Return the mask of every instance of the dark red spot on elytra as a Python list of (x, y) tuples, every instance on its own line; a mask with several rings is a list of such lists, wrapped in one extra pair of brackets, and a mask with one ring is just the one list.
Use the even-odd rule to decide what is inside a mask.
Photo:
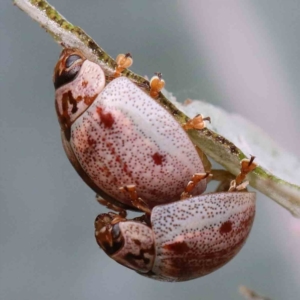
[(97, 107), (97, 109), (96, 110), (100, 118), (100, 124), (105, 124), (103, 125), (107, 128), (111, 128), (115, 121), (111, 113), (108, 112), (108, 113), (103, 112), (103, 109), (101, 107)]
[(152, 155), (153, 160), (156, 165), (161, 165), (164, 159), (164, 156), (159, 154), (159, 153), (156, 152), (154, 155)]
[(232, 228), (232, 223), (231, 221), (228, 221), (224, 222), (221, 226), (219, 230), (220, 234), (225, 234), (231, 232)]
[(183, 242), (176, 242), (171, 244), (167, 244), (162, 247), (165, 249), (174, 252), (177, 254), (182, 254), (188, 251), (189, 249), (189, 247), (186, 242), (182, 241)]
[(96, 144), (96, 141), (89, 136), (88, 137), (87, 141), (89, 146), (92, 146)]

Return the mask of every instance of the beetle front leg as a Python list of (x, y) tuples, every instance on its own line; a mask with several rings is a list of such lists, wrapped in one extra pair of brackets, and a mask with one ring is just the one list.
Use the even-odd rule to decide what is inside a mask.
[(144, 202), (142, 198), (138, 197), (135, 185), (126, 185), (128, 186), (120, 187), (119, 189), (124, 192), (126, 192), (129, 196), (131, 200), (133, 206), (144, 212), (149, 215), (151, 214), (151, 210), (148, 205)]
[(133, 64), (133, 60), (131, 54), (129, 53), (125, 54), (119, 54), (116, 59), (117, 65), (116, 69), (115, 70), (114, 76), (115, 78), (120, 76), (123, 71), (127, 68), (128, 68)]
[(184, 130), (188, 130), (193, 129), (200, 130), (206, 127), (206, 125), (204, 121), (208, 121), (211, 122), (211, 121), (210, 117), (203, 117), (203, 115), (199, 114), (193, 118), (191, 119), (187, 122), (182, 125), (182, 126)]

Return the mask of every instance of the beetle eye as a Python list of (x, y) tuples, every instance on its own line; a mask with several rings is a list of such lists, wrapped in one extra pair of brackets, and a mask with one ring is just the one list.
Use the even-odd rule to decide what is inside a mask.
[(112, 236), (113, 240), (117, 240), (116, 241), (120, 239), (120, 234), (121, 234), (119, 225), (118, 223), (114, 225), (113, 224), (112, 231)]
[(78, 74), (81, 68), (84, 58), (77, 54), (70, 54), (65, 60), (65, 63), (63, 63), (64, 60), (60, 60), (57, 65), (55, 69), (54, 78), (54, 85), (55, 89), (57, 89), (66, 84), (74, 80)]
[(67, 59), (65, 63), (65, 67), (68, 68), (70, 68), (74, 63), (75, 62), (78, 60), (80, 60), (83, 58), (78, 55), (74, 54), (75, 55), (70, 55)]
[(124, 243), (123, 238), (121, 234), (120, 228), (118, 223), (112, 226), (111, 232), (112, 242), (109, 246), (107, 243), (105, 249), (107, 254), (111, 255), (120, 250)]

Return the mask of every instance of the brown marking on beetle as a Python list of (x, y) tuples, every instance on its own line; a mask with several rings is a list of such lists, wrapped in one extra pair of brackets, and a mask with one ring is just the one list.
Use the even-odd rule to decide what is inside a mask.
[(186, 253), (190, 249), (188, 245), (185, 241), (181, 241), (183, 242), (176, 242), (169, 244), (164, 245), (163, 248), (170, 251), (175, 252), (177, 253), (175, 254), (182, 254)]
[(123, 259), (128, 262), (129, 262), (129, 265), (135, 266), (136, 269), (140, 268), (139, 267), (138, 261), (141, 260), (143, 261), (145, 266), (149, 265), (150, 261), (150, 259), (146, 257), (146, 255), (147, 253), (149, 257), (153, 256), (155, 252), (154, 251), (154, 247), (152, 244), (152, 247), (148, 249), (140, 249), (139, 253), (138, 255), (131, 253), (130, 252), (125, 255), (124, 255)]
[(133, 239), (133, 241), (136, 245), (140, 246), (141, 244), (140, 240), (136, 239)]
[[(62, 114), (59, 113), (58, 105), (57, 101), (55, 101), (55, 105), (57, 113), (62, 130), (64, 131), (68, 140), (70, 139), (70, 125), (71, 127), (70, 117), (68, 113), (68, 107), (70, 102), (69, 99), (69, 95), (72, 95), (70, 91), (68, 92), (63, 94), (62, 97)], [(76, 108), (78, 106), (73, 104), (73, 109)]]
[(58, 104), (56, 100), (55, 103), (55, 107), (62, 132), (64, 133), (64, 136), (67, 141), (70, 141), (71, 135), (71, 131), (70, 126), (68, 120), (65, 116), (59, 114)]
[(70, 117), (68, 113), (68, 110), (69, 104), (72, 105), (72, 108), (71, 112), (72, 114), (76, 113), (78, 109), (77, 105), (78, 101), (79, 103), (82, 99), (83, 98), (79, 96), (79, 97), (75, 99), (73, 96), (72, 92), (69, 89), (69, 91), (63, 94), (62, 97), (62, 105), (63, 115), (64, 117), (67, 121), (68, 122), (70, 121)]
[(82, 100), (80, 99), (77, 101), (77, 99), (74, 99), (73, 95), (72, 94), (70, 90), (68, 93), (69, 98), (69, 102), (72, 106), (72, 108), (71, 113), (73, 114), (77, 112), (78, 110), (77, 103), (78, 102)]
[(93, 95), (95, 96), (85, 96), (84, 99), (84, 103), (89, 106), (90, 105), (93, 103), (96, 98), (97, 98), (98, 94)]
[(87, 87), (88, 83), (87, 81), (82, 81), (82, 87), (85, 88)]
[(220, 228), (219, 231), (221, 235), (224, 234), (228, 233), (232, 231), (232, 223), (231, 221), (227, 221), (223, 223)]
[(97, 106), (96, 110), (99, 116), (101, 121), (100, 124), (102, 124), (103, 123), (106, 128), (111, 128), (113, 125), (115, 121), (111, 113), (107, 112), (109, 113), (104, 113), (102, 108)]
[(156, 165), (162, 165), (163, 161), (165, 160), (165, 156), (161, 155), (157, 152), (153, 155), (152, 156), (153, 160)]

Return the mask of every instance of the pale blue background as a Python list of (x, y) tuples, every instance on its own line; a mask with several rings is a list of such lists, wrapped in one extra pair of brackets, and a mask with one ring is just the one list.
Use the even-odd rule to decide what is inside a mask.
[[(63, 300), (92, 299), (243, 299), (237, 292), (239, 285), (246, 285), (274, 299), (296, 300), (300, 296), (299, 260), (295, 255), (298, 245), (293, 241), (300, 238), (299, 232), (292, 233), (293, 228), (299, 226), (287, 212), (259, 193), (257, 215), (251, 236), (241, 253), (229, 264), (217, 272), (197, 280), (184, 283), (162, 283), (148, 280), (118, 265), (99, 250), (94, 239), (93, 220), (103, 210), (94, 200), (94, 194), (80, 179), (70, 165), (61, 146), (59, 128), (54, 109), (54, 91), (52, 83), (52, 71), (61, 50), (42, 29), (8, 1), (0, 2), (0, 69), (0, 197), (0, 300), (59, 299)], [(114, 57), (120, 52), (131, 52), (134, 58), (133, 70), (139, 74), (151, 76), (155, 71), (162, 71), (168, 87), (180, 101), (188, 98), (203, 99), (226, 108), (226, 96), (217, 87), (205, 61), (205, 56), (195, 50), (195, 38), (188, 34), (189, 30), (181, 12), (182, 5), (187, 2), (199, 9), (196, 1), (129, 1), (106, 1), (52, 0), (52, 4), (71, 21), (85, 29), (104, 49)], [(251, 2), (257, 17), (269, 35), (274, 50), (282, 62), (294, 95), (300, 95), (300, 45), (299, 41), (300, 23), (300, 6), (298, 0), (292, 1), (255, 0)], [(278, 142), (285, 141), (285, 147), (299, 156), (299, 136), (276, 136), (277, 129), (266, 126), (265, 130)], [(300, 101), (292, 104), (282, 99), (288, 109), (300, 117)], [(262, 107), (265, 111), (265, 120), (272, 119), (274, 115), (268, 115), (267, 107)], [(280, 117), (283, 121), (290, 118), (289, 113)], [(294, 118), (296, 124), (300, 127), (299, 118)], [(254, 115), (252, 121), (261, 122)], [(205, 8), (205, 1), (200, 2)]]

